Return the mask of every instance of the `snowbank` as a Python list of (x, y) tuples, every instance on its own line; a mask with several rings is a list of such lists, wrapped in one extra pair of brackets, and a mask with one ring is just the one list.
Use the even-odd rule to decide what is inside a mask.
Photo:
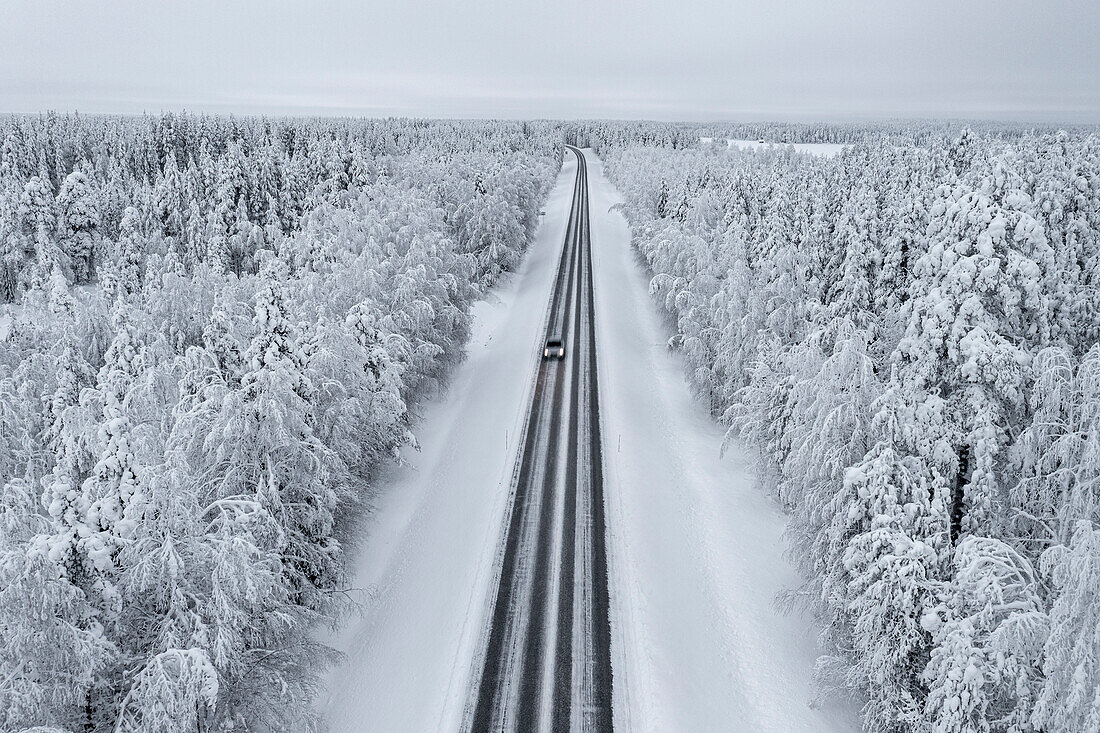
[(781, 614), (772, 603), (777, 591), (797, 585), (796, 573), (782, 557), (785, 518), (774, 504), (755, 488), (743, 455), (735, 450), (719, 455), (723, 431), (689, 393), (680, 359), (666, 351), (667, 332), (648, 293), (648, 278), (632, 250), (627, 222), (611, 207), (620, 201), (595, 155), (588, 151), (602, 424), (605, 445), (617, 729), (649, 731), (729, 730), (785, 733), (859, 730), (856, 712), (846, 706), (812, 707), (811, 671), (819, 652), (810, 620)]

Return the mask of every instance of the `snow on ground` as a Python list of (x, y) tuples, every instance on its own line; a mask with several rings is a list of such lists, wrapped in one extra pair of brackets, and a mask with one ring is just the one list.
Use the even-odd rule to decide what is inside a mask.
[(445, 395), (423, 407), (416, 433), (422, 450), (380, 482), (375, 510), (363, 522), (364, 537), (352, 570), (355, 586), (365, 590), (361, 617), (352, 618), (333, 643), (348, 659), (330, 674), (327, 694), (321, 697), (333, 732), (458, 730), (468, 690), (471, 662), (488, 616), (487, 597), (509, 492), (517, 436), (520, 430), (557, 260), (563, 242), (576, 164), (569, 154), (545, 207), (547, 213), (520, 272), (476, 306), (468, 357), (457, 369)]
[(629, 228), (620, 214), (608, 210), (621, 199), (604, 176), (602, 163), (588, 151), (602, 428), (604, 444), (612, 614), (616, 728), (634, 731), (741, 731), (787, 733), (859, 730), (856, 710), (841, 704), (812, 709), (811, 669), (819, 652), (810, 619), (780, 614), (772, 603), (777, 592), (797, 584), (796, 573), (782, 557), (784, 517), (772, 501), (755, 488), (743, 454), (735, 450), (719, 455), (723, 431), (689, 394), (680, 360), (667, 352), (668, 332), (648, 293), (648, 279), (629, 244)]
[[(810, 675), (818, 651), (808, 619), (782, 615), (772, 606), (775, 593), (796, 583), (795, 573), (782, 558), (784, 516), (753, 485), (743, 456), (735, 450), (719, 457), (722, 431), (690, 396), (679, 359), (664, 348), (668, 335), (648, 292), (648, 280), (634, 256), (624, 219), (608, 209), (620, 200), (590, 151), (589, 170), (610, 566), (616, 728), (625, 731), (856, 731), (856, 712), (841, 705), (812, 709)], [(365, 590), (362, 610), (332, 642), (348, 659), (330, 675), (323, 700), (332, 731), (454, 731), (460, 726), (475, 655), (488, 614), (489, 588), (509, 493), (508, 485), (557, 258), (564, 235), (576, 161), (569, 155), (545, 208), (548, 213), (519, 273), (476, 307), (468, 358), (459, 366), (446, 394), (425, 406), (417, 433), (423, 449), (381, 482), (375, 511), (363, 521), (364, 539), (354, 569), (355, 585)]]
[[(768, 141), (733, 139), (727, 139), (727, 146), (750, 150), (766, 149), (773, 146), (779, 147), (792, 146), (796, 151), (823, 156), (834, 156), (849, 146), (844, 144), (824, 143), (785, 143), (774, 141)], [(701, 136), (700, 141), (709, 143), (713, 138)]]

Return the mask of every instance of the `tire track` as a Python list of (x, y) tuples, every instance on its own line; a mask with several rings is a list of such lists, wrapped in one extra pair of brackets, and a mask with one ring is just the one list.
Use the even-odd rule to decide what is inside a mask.
[(612, 681), (608, 587), (603, 498), (603, 457), (600, 439), (592, 269), (586, 161), (582, 152), (570, 146), (578, 164), (569, 219), (551, 302), (546, 337), (562, 337), (567, 351), (563, 360), (540, 360), (512, 487), (513, 499), (498, 560), (499, 573), (483, 657), (479, 658), (466, 719), (469, 731), (610, 731), (612, 727)]

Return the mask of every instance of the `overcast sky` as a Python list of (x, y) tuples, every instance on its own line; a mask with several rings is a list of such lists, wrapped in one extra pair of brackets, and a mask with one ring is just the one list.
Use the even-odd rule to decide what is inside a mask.
[(0, 18), (0, 111), (152, 112), (183, 109), (240, 113), (394, 115), (465, 117), (596, 117), (674, 119), (831, 119), (877, 117), (972, 117), (1100, 123), (1100, 0), (919, 0), (901, 1), (645, 0), (476, 0), (458, 1), (246, 0), (4, 0)]

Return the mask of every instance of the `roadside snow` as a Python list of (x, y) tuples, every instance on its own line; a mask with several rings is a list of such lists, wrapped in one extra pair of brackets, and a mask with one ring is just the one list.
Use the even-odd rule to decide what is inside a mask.
[(515, 451), (556, 264), (564, 236), (575, 173), (576, 159), (569, 154), (544, 209), (548, 212), (519, 272), (474, 308), (473, 331), (466, 360), (457, 368), (446, 394), (423, 407), (416, 431), (422, 451), (380, 481), (375, 510), (363, 521), (364, 538), (352, 574), (365, 596), (361, 616), (351, 619), (332, 644), (347, 655), (346, 662), (329, 674), (327, 694), (321, 696), (332, 731), (451, 731), (459, 729), (467, 694), (472, 661), (486, 619), (488, 591), (508, 497)]
[(782, 557), (784, 516), (753, 484), (745, 457), (734, 449), (719, 457), (723, 431), (689, 393), (680, 359), (665, 349), (668, 334), (648, 293), (648, 280), (631, 247), (628, 226), (619, 213), (608, 210), (622, 199), (604, 176), (602, 162), (588, 150), (602, 429), (604, 438), (612, 617), (616, 729), (627, 731), (742, 731), (787, 733), (859, 730), (856, 710), (841, 704), (812, 708), (811, 670), (819, 653), (810, 620), (781, 614), (772, 604), (777, 591), (797, 585), (796, 573)]

